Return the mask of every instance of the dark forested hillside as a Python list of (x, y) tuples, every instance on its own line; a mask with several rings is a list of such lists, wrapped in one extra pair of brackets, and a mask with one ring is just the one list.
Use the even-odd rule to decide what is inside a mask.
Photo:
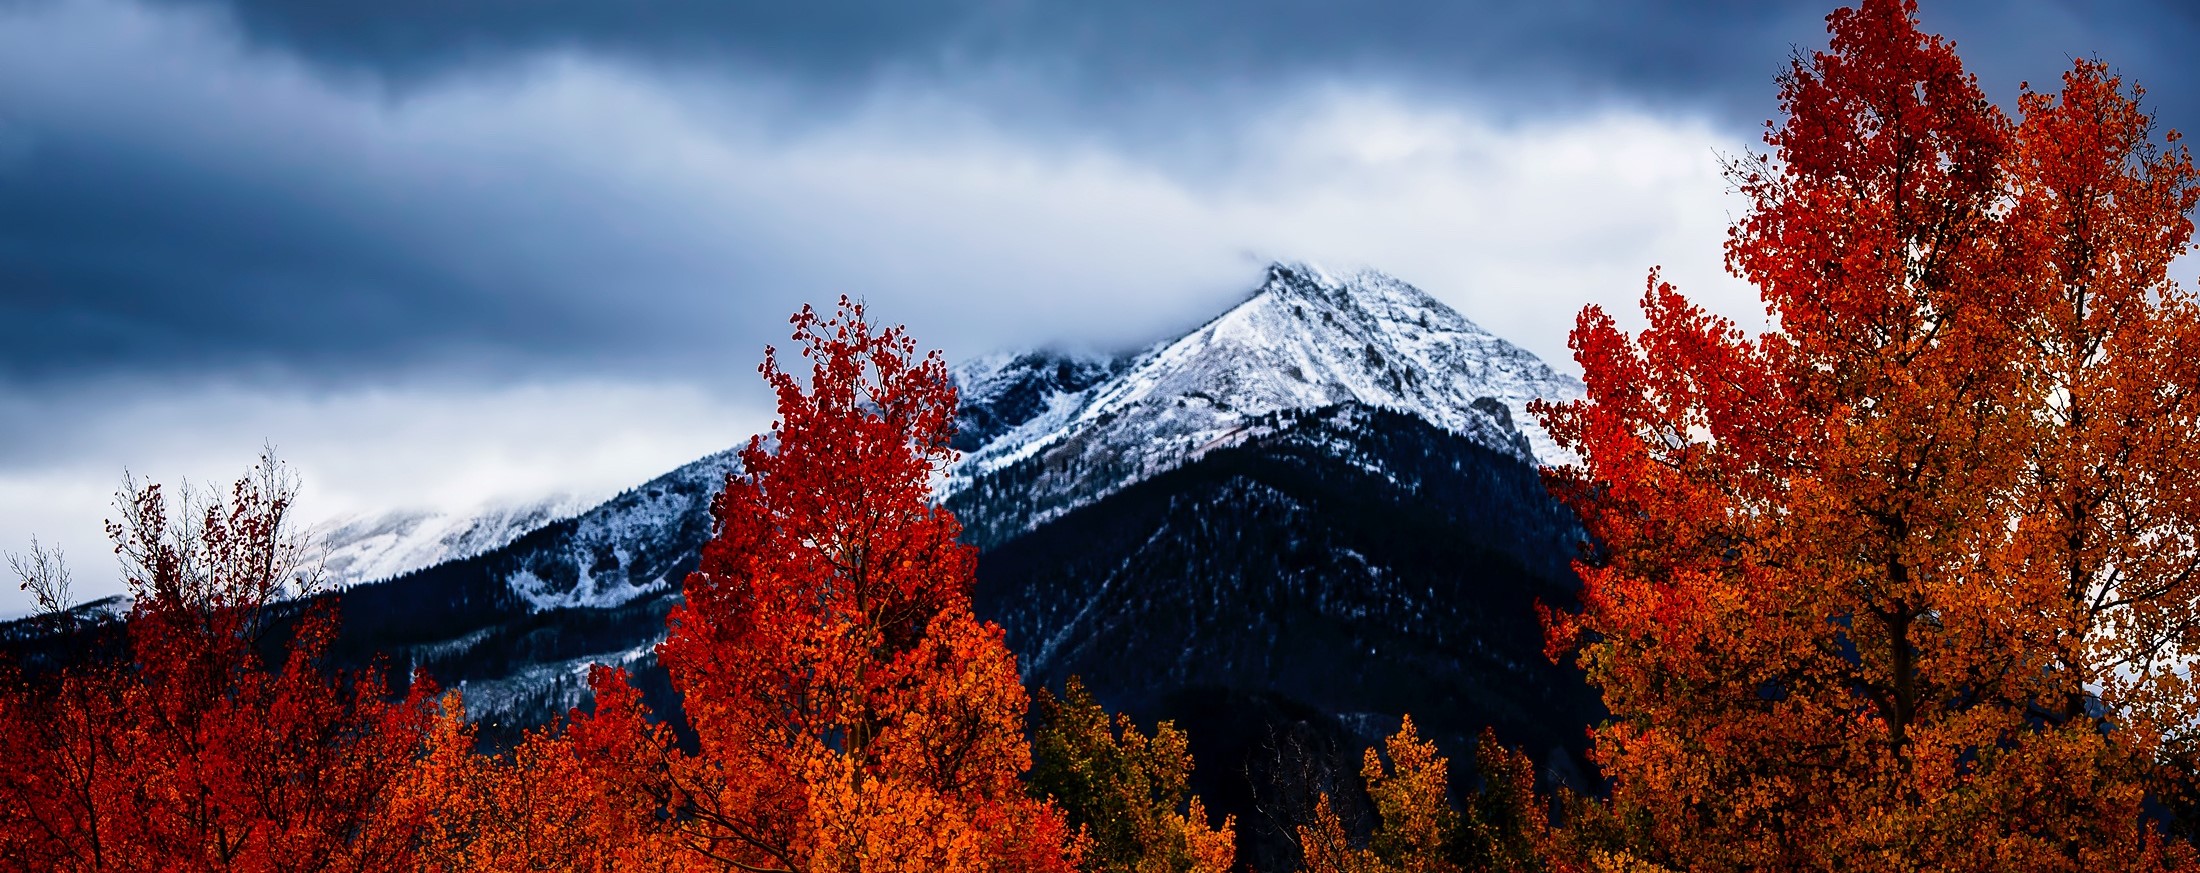
[[(1569, 603), (1574, 591), (1567, 562), (1577, 537), (1571, 518), (1546, 495), (1534, 470), (1511, 457), (1399, 413), (1349, 405), (1274, 416), (1270, 433), (1125, 489), (983, 554), (976, 608), (1005, 627), (1031, 683), (1054, 686), (1077, 674), (1103, 703), (1145, 719), (1174, 718), (1191, 735), (1205, 793), (1244, 824), (1245, 849), (1270, 855), (1287, 850), (1275, 819), (1301, 814), (1308, 774), (1356, 773), (1359, 751), (1394, 730), (1405, 712), (1456, 758), (1484, 725), (1526, 750), (1552, 774), (1573, 779), (1597, 705), (1575, 670), (1545, 661), (1534, 602)], [(1255, 867), (1275, 868), (1274, 858), (1254, 855)]]

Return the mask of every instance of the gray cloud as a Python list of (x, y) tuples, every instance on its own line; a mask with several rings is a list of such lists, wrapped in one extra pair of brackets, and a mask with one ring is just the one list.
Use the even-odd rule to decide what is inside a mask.
[(524, 142), (474, 137), (453, 126), (473, 106), (448, 107), (432, 121), (406, 107), (340, 91), (297, 68), (240, 53), (212, 26), (143, 14), (126, 5), (80, 4), (0, 25), (0, 105), (9, 106), (19, 143), (0, 180), (0, 316), (23, 328), (0, 355), (0, 374), (39, 380), (120, 367), (337, 371), (370, 363), (398, 367), (432, 358), (496, 353), (501, 345), (547, 349), (638, 341), (647, 318), (624, 317), (612, 297), (614, 274), (645, 282), (648, 246), (621, 246), (618, 229), (586, 227), (615, 193), (560, 183), (558, 168), (527, 157)]
[[(388, 3), (37, 0), (0, 5), (0, 317), (23, 328), (0, 351), (0, 378), (51, 380), (96, 372), (263, 372), (335, 381), (390, 371), (660, 371), (741, 360), (700, 350), (761, 345), (793, 304), (849, 291), (928, 305), (945, 298), (1050, 303), (1082, 317), (1076, 299), (1115, 280), (1198, 286), (1219, 283), (1218, 251), (1270, 245), (1254, 233), (1079, 235), (1074, 214), (1052, 214), (1012, 184), (1017, 167), (1106, 209), (1132, 207), (1074, 179), (1095, 169), (1199, 200), (1245, 200), (1243, 187), (1335, 184), (1332, 166), (1284, 166), (1277, 125), (1332, 92), (1370, 92), (1519, 125), (1614, 111), (1698, 112), (1744, 149), (1790, 44), (1818, 41), (1821, 4), (1455, 3), (867, 3), (582, 2)], [(2118, 27), (2055, 3), (1930, 5), (1926, 22), (1954, 34), (1988, 78), (2051, 78), (2071, 52), (2127, 57), (2135, 77), (2177, 61), (2162, 42), (2191, 27), (2189, 14)], [(1190, 312), (1166, 307), (1142, 317), (1108, 312), (1080, 322), (1090, 342), (1126, 343)], [(934, 264), (947, 254), (1026, 266), (976, 278)], [(945, 341), (1018, 340), (942, 317)], [(961, 319), (1030, 320), (950, 302), (944, 312)], [(2182, 72), (2150, 85), (2173, 106), (2187, 96)], [(964, 191), (907, 174), (973, 173)]]
[(1054, 339), (1121, 347), (1214, 313), (1255, 276), (1258, 257), (1314, 256), (1382, 265), (1461, 294), (1516, 295), (1540, 285), (1553, 300), (1484, 298), (1468, 312), (1554, 356), (1579, 296), (1605, 283), (1626, 299), (1658, 240), (1702, 236), (1691, 248), (1713, 261), (1724, 212), (1713, 149), (1737, 146), (1707, 125), (1628, 112), (1508, 124), (1401, 89), (1345, 83), (1307, 88), (1250, 106), (1225, 128), (1235, 157), (1222, 171), (1197, 173), (1098, 144), (1035, 138), (934, 87), (885, 94), (831, 124), (786, 130), (783, 89), (667, 74), (585, 56), (545, 56), (522, 75), (461, 81), (399, 97), (330, 81), (307, 66), (253, 49), (218, 19), (90, 0), (23, 12), (0, 28), (0, 94), (33, 135), (0, 209), (10, 292), (0, 305), (23, 332), (1, 359), (17, 378), (36, 382), (149, 374), (275, 374), (342, 383), (419, 372), (696, 376), (714, 369), (745, 384), (758, 347), (783, 336), (785, 314), (801, 303), (855, 292), (957, 354)]
[(1825, 10), (1816, 4), (1707, 0), (1683, 4), (1607, 2), (1492, 3), (1431, 0), (1380, 3), (1238, 0), (1133, 0), (1111, 3), (951, 0), (935, 3), (845, 0), (811, 4), (670, 0), (609, 4), (579, 0), (325, 4), (262, 0), (162, 0), (232, 14), (255, 44), (292, 53), (324, 69), (409, 87), (546, 51), (578, 50), (663, 67), (698, 67), (777, 79), (797, 87), (812, 113), (855, 100), (882, 82), (970, 84), (974, 80), (1010, 76), (1020, 85), (999, 90), (997, 110), (1086, 128), (1131, 127), (1133, 140), (1167, 135), (1173, 116), (1187, 106), (1230, 113), (1252, 95), (1338, 79), (1377, 80), (1548, 111), (1553, 105), (1617, 99), (1648, 99), (1731, 110), (1770, 105), (1763, 84), (1798, 38), (1810, 40)]
[[(1576, 0), (1524, 3), (1395, 0), (1367, 4), (1318, 0), (1132, 0), (1109, 3), (966, 0), (916, 4), (881, 0), (781, 3), (668, 0), (608, 4), (579, 0), (492, 0), (468, 4), (418, 0), (349, 4), (299, 3), (282, 0), (162, 0), (218, 8), (232, 14), (258, 44), (289, 50), (326, 67), (403, 83), (431, 79), (546, 50), (575, 48), (657, 64), (709, 66), (801, 83), (812, 97), (858, 92), (883, 80), (955, 81), (998, 69), (1037, 80), (1088, 125), (1123, 120), (1106, 111), (1145, 101), (1234, 101), (1247, 92), (1341, 77), (1411, 84), (1537, 111), (1606, 100), (1643, 100), (1676, 107), (1704, 107), (1752, 126), (1772, 107), (1770, 81), (1793, 49), (1820, 46), (1828, 0), (1689, 0), (1667, 3)], [(2018, 0), (1937, 0), (1923, 4), (1926, 26), (1959, 39), (1974, 67), (2046, 80), (2068, 56), (2098, 54), (2121, 61), (2143, 80), (2170, 82), (2165, 105), (2198, 106), (2181, 59), (2200, 18), (2189, 6), (2157, 0)], [(1020, 96), (1014, 111), (1057, 109), (1028, 105)]]

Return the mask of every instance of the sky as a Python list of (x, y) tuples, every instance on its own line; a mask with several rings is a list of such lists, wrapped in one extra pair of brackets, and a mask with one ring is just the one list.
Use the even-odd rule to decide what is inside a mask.
[[(1037, 345), (1116, 351), (1172, 336), (1228, 308), (1276, 258), (1390, 271), (1566, 370), (1565, 333), (1584, 304), (1630, 313), (1652, 265), (1717, 312), (1762, 324), (1750, 290), (1722, 273), (1719, 245), (1739, 210), (1719, 163), (1756, 147), (1789, 56), (1822, 47), (1828, 3), (1596, 0), (1531, 3), (1121, 0), (1117, 2), (600, 0), (0, 0), (0, 552), (59, 544), (86, 598), (117, 589), (101, 526), (125, 469), (152, 481), (227, 481), (270, 444), (302, 474), (301, 513), (314, 520), (403, 507), (452, 509), (559, 492), (605, 495), (745, 438), (770, 420), (756, 364), (798, 307), (852, 294), (952, 358)], [(2200, 79), (2188, 61), (2200, 16), (2175, 2), (1924, 2), (1923, 25), (1950, 38), (1993, 98), (2011, 104), (2021, 82), (2050, 83), (2077, 57), (2099, 57), (2147, 88), (2147, 102), (2167, 127), (2200, 128)], [(3, 586), (0, 616), (28, 605)]]

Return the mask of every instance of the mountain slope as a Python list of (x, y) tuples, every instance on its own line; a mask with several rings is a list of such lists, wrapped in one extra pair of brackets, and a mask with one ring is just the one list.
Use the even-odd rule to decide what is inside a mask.
[(1009, 432), (1033, 420), (1082, 403), (1091, 388), (1119, 372), (1129, 359), (1125, 357), (1045, 351), (1030, 351), (1018, 353), (986, 355), (963, 362), (951, 369), (959, 394), (957, 432), (951, 446), (963, 453), (979, 452)]
[(709, 504), (729, 474), (738, 469), (738, 458), (729, 450), (700, 459), (621, 494), (577, 517), (553, 522), (501, 548), (346, 591), (338, 656), (359, 663), (383, 655), (405, 670), (425, 669), (442, 684), (463, 689), (472, 715), (514, 729), (544, 723), (585, 700), (585, 672), (591, 663), (623, 664), (646, 672), (653, 662), (651, 650), (664, 634), (664, 619), (710, 530)]
[[(1250, 423), (1275, 412), (1350, 402), (1401, 411), (1525, 460), (1555, 457), (1556, 448), (1524, 412), (1529, 399), (1578, 397), (1580, 385), (1405, 282), (1368, 270), (1336, 277), (1308, 264), (1275, 264), (1248, 299), (1184, 336), (1125, 356), (1037, 352), (982, 356), (953, 368), (963, 400), (955, 446), (966, 455), (942, 477), (941, 496), (964, 517), (971, 542), (988, 548), (1108, 493), (1253, 435)], [(581, 513), (571, 498), (488, 508), (478, 513), (398, 513), (346, 520), (323, 533), (332, 577), (349, 584), (389, 577), (491, 551), (553, 521), (574, 520), (575, 527), (550, 552), (504, 561), (508, 585), (538, 609), (621, 603), (679, 581), (632, 570), (665, 564), (647, 556), (663, 549), (671, 527), (697, 532), (709, 495), (736, 465), (730, 450), (695, 462)]]
[[(1248, 423), (1259, 435), (1101, 498), (981, 555), (977, 612), (1001, 624), (1031, 683), (1055, 686), (1078, 674), (1099, 700), (1148, 722), (1172, 718), (1192, 736), (1214, 808), (1244, 822), (1245, 860), (1260, 870), (1294, 867), (1289, 840), (1286, 789), (1304, 782), (1302, 771), (1351, 773), (1359, 750), (1378, 743), (1407, 714), (1457, 761), (1485, 725), (1562, 777), (1573, 776), (1598, 704), (1576, 670), (1545, 661), (1535, 603), (1569, 604), (1574, 588), (1567, 562), (1578, 536), (1571, 517), (1545, 494), (1536, 473), (1515, 456), (1401, 413), (1351, 403), (1316, 411), (1287, 410)], [(1297, 746), (1276, 739), (1296, 733)]]
[(322, 558), (327, 580), (339, 588), (379, 580), (494, 550), (552, 522), (572, 517), (602, 502), (566, 493), (535, 500), (493, 503), (466, 511), (411, 509), (340, 517), (316, 526), (313, 536)]

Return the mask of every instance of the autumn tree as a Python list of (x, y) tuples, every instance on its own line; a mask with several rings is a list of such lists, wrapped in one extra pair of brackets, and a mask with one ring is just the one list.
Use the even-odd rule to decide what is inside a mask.
[(1587, 863), (1569, 866), (1573, 856), (1590, 857), (1560, 845), (1551, 827), (1549, 799), (1537, 791), (1532, 765), (1519, 751), (1500, 745), (1493, 732), (1485, 729), (1475, 747), (1478, 782), (1459, 807), (1452, 804), (1449, 763), (1407, 717), (1380, 751), (1371, 747), (1364, 752), (1361, 774), (1379, 822), (1364, 846), (1355, 840), (1326, 794), (1318, 800), (1313, 821), (1296, 829), (1308, 873), (1462, 873), (1469, 870), (1502, 873), (1596, 868)]
[[(1031, 761), (1024, 728), (1028, 701), (1000, 629), (970, 615), (975, 550), (955, 541), (960, 529), (951, 514), (930, 504), (932, 481), (949, 458), (956, 393), (939, 353), (920, 356), (902, 328), (874, 329), (860, 304), (845, 300), (831, 320), (806, 307), (792, 319), (809, 378), (785, 371), (771, 348), (760, 369), (777, 394), (779, 420), (741, 453), (743, 467), (713, 503), (714, 530), (658, 650), (694, 731), (694, 752), (656, 743), (661, 780), (634, 789), (657, 800), (677, 846), (698, 868), (788, 871), (1067, 871), (1075, 867), (1079, 847), (1058, 809), (1026, 795), (1021, 778)], [(621, 676), (598, 673), (597, 699), (631, 699)], [(599, 711), (573, 720), (575, 732), (598, 731)]]
[(1226, 816), (1219, 830), (1211, 826), (1203, 802), (1188, 789), (1193, 764), (1186, 735), (1164, 720), (1148, 736), (1126, 714), (1109, 715), (1075, 677), (1070, 678), (1059, 698), (1042, 688), (1037, 700), (1042, 722), (1033, 746), (1036, 759), (1030, 778), (1032, 794), (1053, 799), (1089, 840), (1081, 868), (1088, 873), (1220, 873), (1229, 869), (1235, 854), (1234, 820)]
[[(1479, 784), (1468, 796), (1455, 837), (1449, 842), (1449, 853), (1465, 870), (1504, 873), (1569, 869), (1561, 834), (1554, 832), (1552, 818), (1553, 797), (1538, 789), (1534, 765), (1520, 750), (1500, 744), (1493, 730), (1483, 729), (1473, 751)], [(1561, 798), (1572, 798), (1561, 789)]]
[[(411, 823), (395, 815), (395, 789), (419, 747), (428, 714), (428, 683), (415, 683), (411, 696), (391, 701), (378, 671), (335, 672), (322, 663), (336, 623), (333, 602), (289, 603), (285, 599), (312, 592), (318, 576), (290, 528), (295, 479), (269, 454), (224, 496), (186, 492), (173, 513), (160, 485), (129, 482), (116, 499), (121, 519), (108, 524), (131, 597), (121, 657), (72, 665), (34, 683), (13, 672), (0, 689), (0, 858), (9, 868), (65, 871), (142, 870), (410, 870)], [(35, 578), (25, 580), (54, 609), (65, 605), (51, 567), (32, 560)]]
[(1368, 847), (1355, 847), (1328, 796), (1320, 797), (1312, 826), (1300, 826), (1298, 835), (1309, 873), (1459, 873), (1461, 868), (1446, 847), (1458, 837), (1460, 817), (1449, 801), (1449, 765), (1430, 742), (1422, 740), (1409, 716), (1385, 745), (1388, 762), (1373, 747), (1365, 751), (1361, 773), (1380, 820)]
[(1552, 654), (1575, 650), (1614, 717), (1595, 731), (1594, 757), (1614, 783), (1613, 803), (1641, 813), (1649, 857), (1689, 869), (2143, 869), (2191, 862), (2190, 845), (2165, 838), (2149, 805), (2193, 759), (2200, 704), (2193, 681), (2200, 563), (2200, 489), (2187, 471), (2200, 452), (2200, 308), (2167, 272), (2190, 239), (2195, 187), (2190, 157), (2137, 106), (2138, 94), (2097, 61), (2077, 61), (2054, 94), (2023, 90), (2014, 120), (1991, 104), (1945, 40), (1920, 32), (1913, 2), (1870, 0), (1829, 15), (1830, 49), (1797, 59), (1780, 84), (1784, 121), (1768, 125), (1769, 152), (1733, 161), (1730, 177), (1751, 206), (1729, 234), (1727, 267), (1759, 289), (1772, 327), (1755, 337), (1694, 305), (1653, 272), (1642, 304), (1648, 327), (1630, 336), (1599, 308), (1584, 310), (1571, 340), (1589, 395), (1537, 411), (1555, 438), (1581, 458), (1549, 479), (1591, 532), (1580, 613), (1549, 616)]
[(419, 761), (401, 785), (399, 816), (417, 824), (418, 869), (454, 873), (522, 873), (526, 871), (568, 871), (594, 873), (659, 873), (696, 868), (682, 857), (668, 821), (663, 820), (662, 767), (674, 743), (667, 726), (650, 723), (637, 695), (623, 677), (606, 674), (595, 682), (605, 692), (594, 701), (592, 714), (563, 730), (556, 724), (532, 730), (514, 749), (481, 753), (459, 692), (449, 692), (441, 700)]

